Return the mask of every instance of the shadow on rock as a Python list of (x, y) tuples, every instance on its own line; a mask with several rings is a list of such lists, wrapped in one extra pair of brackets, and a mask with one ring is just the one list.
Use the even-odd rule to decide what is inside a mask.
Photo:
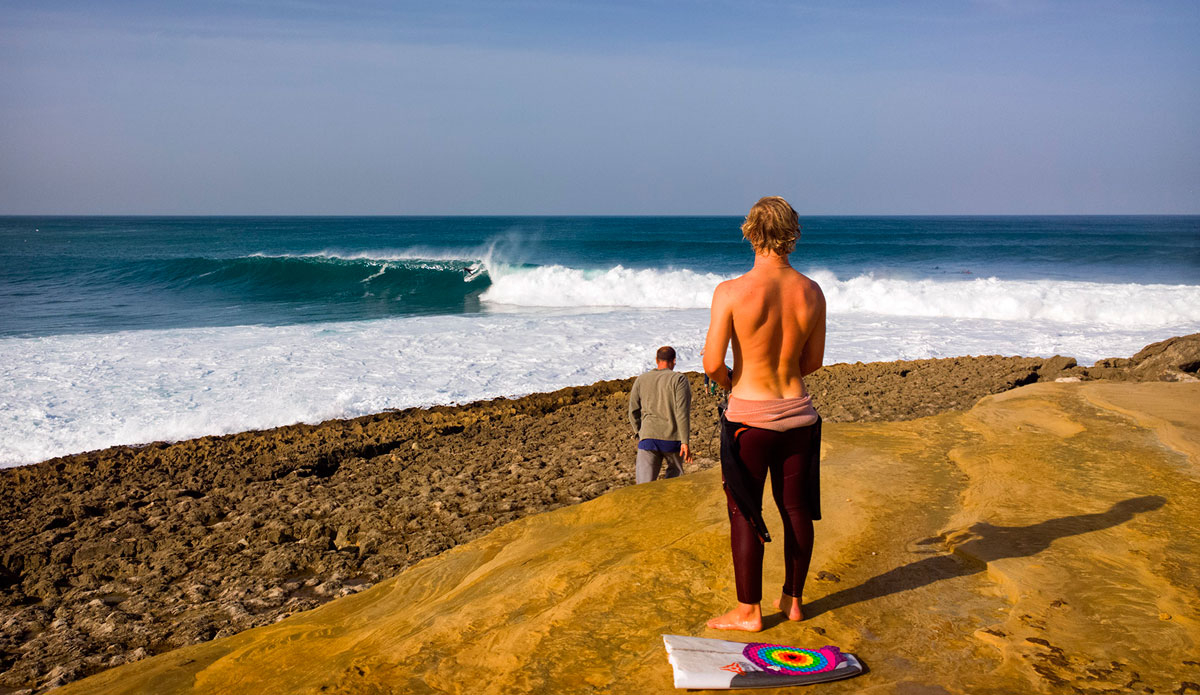
[(1168, 500), (1160, 496), (1142, 496), (1118, 502), (1104, 512), (1063, 517), (1025, 526), (997, 526), (982, 521), (965, 530), (948, 532), (916, 542), (917, 546), (938, 546), (949, 549), (937, 555), (902, 566), (876, 576), (857, 586), (841, 590), (806, 604), (803, 609), (807, 618), (858, 603), (922, 587), (942, 580), (975, 574), (985, 570), (989, 562), (1003, 559), (1033, 556), (1047, 549), (1055, 540), (1110, 528), (1131, 520), (1135, 515), (1160, 509)]

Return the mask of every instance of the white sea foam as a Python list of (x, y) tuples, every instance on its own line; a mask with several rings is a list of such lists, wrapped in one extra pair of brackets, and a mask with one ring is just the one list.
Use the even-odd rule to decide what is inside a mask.
[(458, 402), (558, 388), (637, 373), (664, 340), (697, 345), (698, 319), (669, 322), (662, 315), (626, 316), (610, 313), (589, 316), (495, 315), (420, 317), (363, 322), (263, 327), (196, 328), (0, 340), (0, 465), (13, 465), (116, 444), (168, 440), (364, 414), (391, 408)]
[[(678, 348), (680, 369), (697, 370), (708, 318), (706, 310), (526, 310), (520, 313), (396, 318), (375, 321), (264, 327), (195, 328), (0, 340), (0, 465), (9, 466), (112, 445), (178, 439), (365, 414), (380, 410), (510, 396), (633, 375), (650, 366), (654, 349), (666, 342)], [(1155, 330), (1033, 320), (1011, 321), (949, 317), (893, 316), (860, 312), (830, 315), (826, 362), (912, 359), (970, 354), (1072, 355), (1086, 365), (1103, 356), (1128, 356), (1148, 343), (1173, 335), (1200, 331), (1200, 320)]]
[(817, 271), (812, 275), (823, 287), (831, 314), (856, 314), (865, 313), (901, 316), (977, 319), (1008, 321), (1049, 321), (1070, 324), (1146, 327), (1168, 327), (1179, 323), (1200, 321), (1200, 285), (1148, 285), (1046, 280), (1001, 280), (993, 277), (968, 280), (901, 280), (862, 275), (841, 281), (826, 271)]
[[(1200, 286), (1117, 284), (1073, 281), (977, 279), (963, 280), (912, 280), (881, 278), (868, 274), (842, 280), (824, 269), (809, 273), (823, 288), (831, 315), (872, 315), (1055, 322), (1152, 328), (1200, 320)], [(493, 284), (480, 298), (485, 302), (514, 306), (547, 307), (621, 307), (708, 308), (714, 288), (727, 276), (683, 270), (634, 270), (619, 266), (605, 270), (587, 271), (554, 265), (527, 269), (513, 268), (497, 264), (489, 268)]]
[(486, 302), (516, 306), (549, 307), (695, 308), (707, 307), (717, 284), (727, 278), (711, 273), (699, 273), (689, 270), (635, 270), (617, 266), (606, 270), (588, 271), (555, 265), (524, 269), (494, 264), (488, 268), (493, 285), (480, 298)]

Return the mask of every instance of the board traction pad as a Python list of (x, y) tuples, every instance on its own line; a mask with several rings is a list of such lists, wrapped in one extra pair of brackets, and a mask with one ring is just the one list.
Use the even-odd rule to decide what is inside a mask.
[[(839, 662), (834, 669), (808, 673), (779, 673), (762, 668), (754, 663), (745, 654), (747, 646), (761, 644), (674, 635), (663, 635), (665, 645), (674, 673), (675, 688), (688, 689), (715, 689), (768, 688), (812, 684), (858, 676), (866, 669), (854, 654), (840, 653)], [(803, 650), (810, 653), (820, 651), (828, 654), (823, 647), (821, 650)]]

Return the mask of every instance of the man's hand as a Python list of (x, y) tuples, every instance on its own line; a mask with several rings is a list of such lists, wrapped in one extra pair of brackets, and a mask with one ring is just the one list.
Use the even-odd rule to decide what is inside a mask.
[(690, 449), (689, 445), (682, 443), (680, 452), (683, 458), (685, 463), (693, 463), (694, 457)]

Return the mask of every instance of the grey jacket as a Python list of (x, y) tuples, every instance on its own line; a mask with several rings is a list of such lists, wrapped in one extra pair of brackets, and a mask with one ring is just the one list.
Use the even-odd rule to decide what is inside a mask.
[(680, 442), (689, 445), (691, 390), (687, 377), (683, 374), (669, 369), (654, 369), (637, 377), (631, 390), (629, 404), (629, 418), (640, 439), (655, 439)]

